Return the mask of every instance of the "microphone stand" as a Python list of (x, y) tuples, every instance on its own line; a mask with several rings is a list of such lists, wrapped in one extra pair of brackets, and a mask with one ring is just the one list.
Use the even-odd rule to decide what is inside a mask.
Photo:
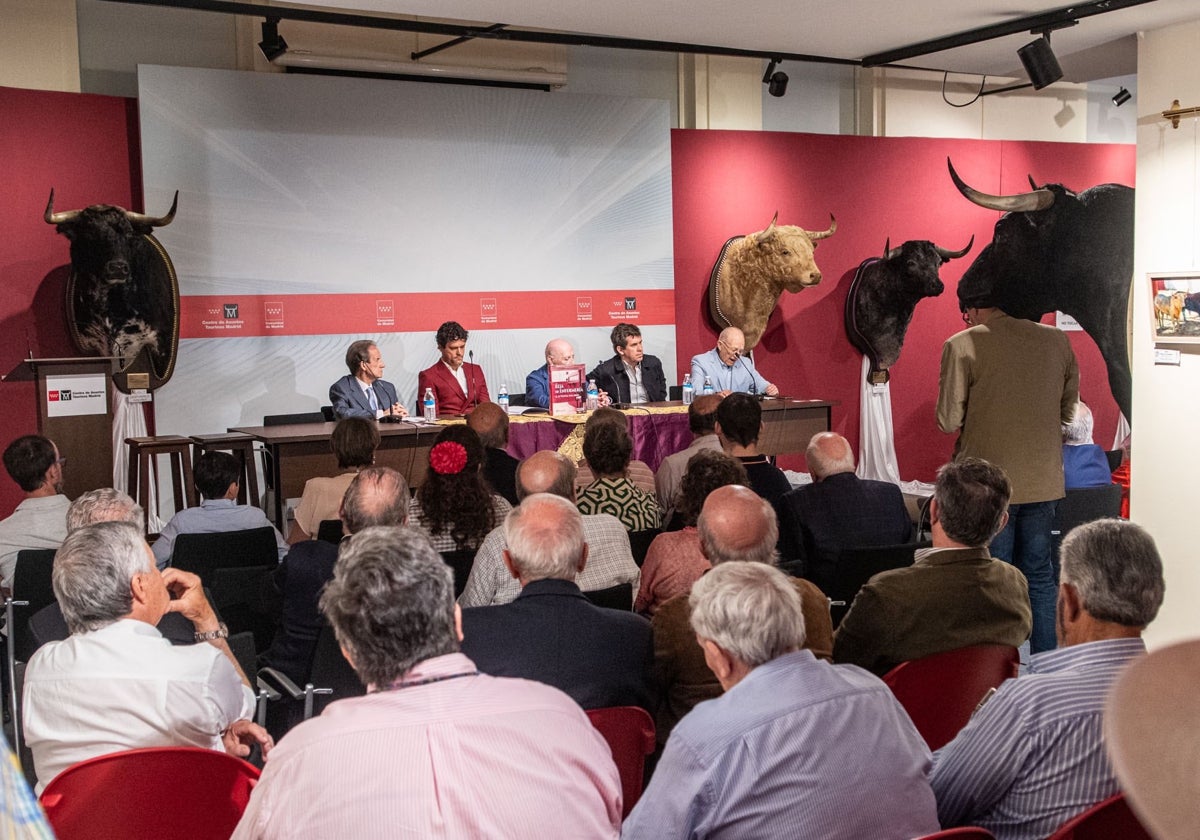
[(753, 371), (746, 362), (743, 354), (739, 353), (738, 358), (741, 362), (743, 367), (750, 376), (749, 394), (761, 402), (767, 395), (758, 393), (757, 386)]
[[(628, 407), (626, 404), (620, 401), (620, 386), (615, 374), (609, 373), (608, 375), (611, 383), (614, 387), (614, 391), (617, 398), (616, 400), (610, 400), (610, 407), (620, 410)], [(602, 360), (597, 368), (597, 372), (604, 371), (603, 366), (606, 360)]]
[(466, 403), (466, 408), (471, 408), (471, 390), (475, 389), (476, 393), (476, 397), (478, 397), (478, 389), (474, 388), (473, 373), (471, 369), (474, 365), (473, 356), (473, 350), (469, 350), (468, 353), (469, 364), (472, 366), (468, 368), (466, 377), (468, 385)]

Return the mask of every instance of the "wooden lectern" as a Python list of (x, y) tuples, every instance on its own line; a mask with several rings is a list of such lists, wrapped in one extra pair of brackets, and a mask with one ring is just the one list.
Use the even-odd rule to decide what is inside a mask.
[(69, 459), (64, 474), (64, 494), (71, 499), (91, 489), (113, 486), (113, 375), (120, 360), (114, 357), (65, 358), (26, 359), (3, 377), (4, 381), (34, 381), (37, 402), (38, 432), (56, 443), (61, 456)]

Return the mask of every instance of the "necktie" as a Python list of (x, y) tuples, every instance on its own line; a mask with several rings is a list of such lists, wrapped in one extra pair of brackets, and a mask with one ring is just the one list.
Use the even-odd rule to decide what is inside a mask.
[(368, 401), (371, 409), (373, 412), (377, 412), (379, 408), (378, 400), (373, 386), (367, 388)]

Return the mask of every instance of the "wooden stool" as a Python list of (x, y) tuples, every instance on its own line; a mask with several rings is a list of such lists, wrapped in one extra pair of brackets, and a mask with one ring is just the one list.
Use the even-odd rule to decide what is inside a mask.
[(142, 505), (146, 518), (145, 527), (149, 535), (150, 489), (150, 466), (158, 455), (168, 455), (170, 459), (176, 513), (186, 507), (197, 505), (190, 449), (191, 439), (180, 436), (168, 435), (164, 436), (127, 438), (129, 470), (128, 476), (129, 494)]
[(202, 454), (209, 451), (228, 451), (239, 460), (241, 467), (237, 500), (239, 504), (261, 505), (257, 479), (257, 471), (254, 461), (254, 446), (255, 438), (245, 433), (231, 432), (222, 434), (192, 435), (190, 439), (193, 443), (193, 463), (199, 460)]

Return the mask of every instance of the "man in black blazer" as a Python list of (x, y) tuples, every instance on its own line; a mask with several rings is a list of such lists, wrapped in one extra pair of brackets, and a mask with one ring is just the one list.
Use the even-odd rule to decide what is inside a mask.
[(587, 375), (589, 379), (595, 379), (599, 389), (606, 392), (613, 401), (628, 404), (665, 401), (667, 397), (667, 388), (661, 362), (657, 357), (644, 354), (642, 335), (635, 324), (619, 323), (611, 331), (611, 340), (615, 354), (613, 358), (601, 363)]
[(800, 487), (784, 495), (779, 504), (782, 559), (802, 561), (803, 576), (827, 592), (839, 553), (847, 548), (884, 546), (909, 542), (912, 538), (913, 524), (898, 487), (890, 482), (860, 479), (855, 474), (854, 456), (848, 441), (837, 433), (825, 432), (813, 436), (806, 451), (806, 460), (815, 483)]
[(526, 496), (504, 523), (507, 546), (503, 553), (506, 566), (524, 587), (514, 602), (504, 605), (470, 608), (462, 611), (462, 650), (484, 674), (532, 679), (562, 689), (585, 709), (630, 705), (642, 707), (653, 714), (651, 680), (653, 647), (650, 622), (632, 612), (598, 607), (590, 603), (573, 580), (588, 558), (579, 511), (570, 501), (547, 493)]
[(373, 341), (360, 340), (352, 343), (347, 351), (345, 361), (350, 373), (330, 385), (329, 398), (337, 419), (349, 417), (363, 417), (371, 419), (392, 415), (403, 417), (409, 413), (398, 400), (397, 392), (394, 386), (381, 378), (385, 367), (380, 351)]

